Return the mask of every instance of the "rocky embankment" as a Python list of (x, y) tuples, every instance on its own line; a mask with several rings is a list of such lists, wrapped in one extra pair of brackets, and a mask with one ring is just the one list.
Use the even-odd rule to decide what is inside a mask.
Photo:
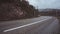
[(30, 5), (29, 4), (27, 1), (23, 0), (24, 1), (18, 0), (0, 0), (0, 21), (7, 20), (11, 20), (20, 19), (27, 18), (34, 17), (38, 15), (38, 11), (34, 9), (34, 7)]

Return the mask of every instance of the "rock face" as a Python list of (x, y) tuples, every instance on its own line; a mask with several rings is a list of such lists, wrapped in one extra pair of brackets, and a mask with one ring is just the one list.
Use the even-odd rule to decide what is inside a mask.
[(34, 14), (35, 12), (36, 14), (35, 9), (31, 8), (33, 7), (29, 5), (28, 2), (27, 2), (24, 0), (23, 1), (19, 0), (0, 0), (0, 21), (3, 20), (11, 20), (24, 18), (29, 16), (30, 17), (34, 16)]
[(0, 20), (7, 20), (20, 18), (24, 16), (25, 15), (22, 9), (21, 11), (21, 8), (14, 5), (14, 4), (4, 3), (6, 4), (2, 4), (0, 7)]

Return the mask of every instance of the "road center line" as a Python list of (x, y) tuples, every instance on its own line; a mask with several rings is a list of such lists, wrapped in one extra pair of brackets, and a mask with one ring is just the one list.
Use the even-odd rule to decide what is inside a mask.
[(2, 32), (7, 32), (18, 29), (28, 26), (39, 23), (40, 22), (50, 19), (51, 18), (49, 18), (39, 21), (28, 24), (17, 27), (5, 30)]

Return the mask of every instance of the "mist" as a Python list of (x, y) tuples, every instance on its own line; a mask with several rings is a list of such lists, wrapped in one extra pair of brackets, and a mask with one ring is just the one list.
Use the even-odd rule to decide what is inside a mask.
[(28, 0), (29, 4), (33, 5), (35, 8), (41, 9), (45, 9), (49, 8), (54, 9), (60, 9), (60, 0)]

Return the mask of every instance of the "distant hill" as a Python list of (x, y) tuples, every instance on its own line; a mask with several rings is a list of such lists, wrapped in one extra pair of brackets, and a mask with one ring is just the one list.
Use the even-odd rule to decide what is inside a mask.
[(46, 11), (50, 12), (49, 11), (55, 12), (54, 11), (60, 12), (60, 9), (39, 9), (39, 12), (48, 12)]
[(41, 15), (45, 15), (52, 16), (60, 16), (60, 9), (40, 9), (39, 11)]

